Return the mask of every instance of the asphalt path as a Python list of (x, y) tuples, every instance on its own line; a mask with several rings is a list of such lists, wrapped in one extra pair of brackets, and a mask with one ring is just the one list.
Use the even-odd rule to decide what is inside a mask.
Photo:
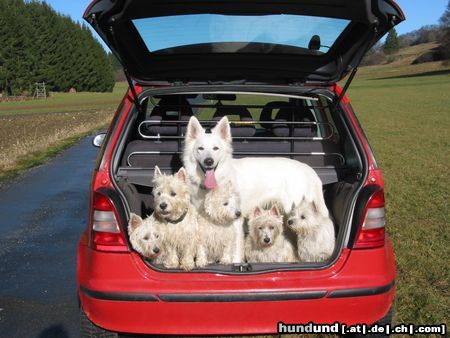
[(79, 336), (78, 317), (78, 303), (76, 291), (76, 260), (77, 244), (81, 233), (86, 226), (88, 211), (89, 188), (93, 166), (98, 149), (91, 145), (92, 137), (88, 137), (62, 153), (46, 164), (32, 169), (15, 179), (0, 186), (0, 337), (11, 338), (55, 337), (64, 338)]

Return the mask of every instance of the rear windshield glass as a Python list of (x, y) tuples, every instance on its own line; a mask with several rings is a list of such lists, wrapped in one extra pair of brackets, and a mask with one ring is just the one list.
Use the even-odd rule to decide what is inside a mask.
[(145, 43), (149, 52), (163, 52), (178, 47), (177, 52), (181, 53), (185, 52), (242, 53), (249, 52), (270, 53), (284, 50), (280, 49), (274, 50), (274, 45), (287, 46), (297, 48), (299, 53), (307, 51), (313, 36), (318, 36), (321, 43), (315, 38), (315, 50), (323, 53), (327, 52), (351, 21), (340, 19), (283, 14), (254, 16), (238, 15), (202, 14), (193, 14), (137, 19), (133, 20), (134, 25)]

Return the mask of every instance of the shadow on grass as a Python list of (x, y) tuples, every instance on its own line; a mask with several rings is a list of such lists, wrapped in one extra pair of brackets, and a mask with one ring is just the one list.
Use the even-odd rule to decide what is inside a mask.
[(410, 78), (427, 76), (440, 75), (445, 75), (450, 74), (450, 69), (445, 69), (447, 70), (432, 71), (414, 74), (401, 75), (397, 76), (387, 77), (377, 78), (371, 79), (374, 80), (378, 80), (395, 79)]

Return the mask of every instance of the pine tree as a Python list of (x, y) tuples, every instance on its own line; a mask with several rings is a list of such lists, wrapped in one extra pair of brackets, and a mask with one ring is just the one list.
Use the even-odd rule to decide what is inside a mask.
[(393, 29), (389, 31), (386, 41), (383, 47), (383, 51), (384, 50), (386, 54), (392, 54), (396, 53), (399, 49), (400, 48), (400, 44), (396, 30), (393, 27)]
[(80, 25), (66, 16), (59, 14), (44, 2), (33, 0), (0, 0), (0, 91), (5, 90), (5, 82), (12, 86), (14, 94), (19, 94), (33, 89), (34, 83), (45, 81), (50, 90), (59, 91), (66, 91), (73, 87), (80, 91), (111, 91), (114, 85), (113, 71), (107, 54), (85, 25)]

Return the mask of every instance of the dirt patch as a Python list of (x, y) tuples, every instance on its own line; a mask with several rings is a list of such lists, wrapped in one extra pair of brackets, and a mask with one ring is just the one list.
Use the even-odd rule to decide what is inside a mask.
[(33, 98), (34, 97), (24, 96), (0, 96), (0, 102), (18, 102), (32, 100)]
[(18, 161), (30, 154), (55, 146), (63, 140), (89, 131), (93, 129), (108, 125), (113, 115), (111, 111), (98, 111), (95, 112), (59, 113), (37, 114), (9, 116), (0, 117), (0, 173), (9, 170), (14, 169)]

